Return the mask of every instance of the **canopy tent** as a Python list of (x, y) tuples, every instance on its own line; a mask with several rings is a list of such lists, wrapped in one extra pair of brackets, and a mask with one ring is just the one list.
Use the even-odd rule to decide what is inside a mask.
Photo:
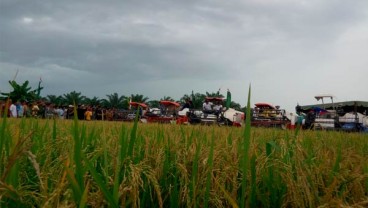
[(316, 113), (324, 113), (328, 111), (324, 109), (319, 107), (314, 107), (310, 110), (312, 110)]
[(180, 107), (180, 104), (176, 102), (173, 101), (161, 100), (159, 103), (165, 106), (170, 106), (171, 105), (176, 107)]
[(225, 99), (221, 97), (205, 97), (205, 100), (207, 100), (211, 102), (220, 101), (221, 102)]
[(368, 101), (347, 101), (343, 102), (329, 103), (319, 104), (309, 105), (299, 106), (299, 105), (295, 108), (297, 108), (297, 112), (300, 111), (304, 112), (305, 113), (317, 107), (322, 109), (331, 110), (334, 108), (338, 109), (342, 109), (345, 112), (358, 112), (363, 114), (367, 114), (368, 112)]
[(268, 103), (255, 103), (255, 106), (261, 109), (276, 109), (276, 107)]
[(148, 107), (145, 103), (132, 102), (128, 103), (131, 105), (129, 106), (138, 107), (139, 106), (145, 109)]

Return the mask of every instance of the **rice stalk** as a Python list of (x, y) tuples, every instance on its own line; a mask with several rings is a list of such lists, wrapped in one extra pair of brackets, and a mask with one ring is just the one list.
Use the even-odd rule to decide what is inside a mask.
[(242, 158), (241, 162), (240, 166), (241, 165), (240, 169), (242, 170), (241, 187), (240, 202), (240, 207), (245, 207), (246, 205), (245, 203), (246, 193), (248, 166), (249, 149), (251, 136), (251, 123), (250, 105), (251, 95), (251, 86), (249, 86), (247, 103), (246, 114), (246, 119), (244, 131), (243, 135), (243, 139), (242, 144), (243, 142), (243, 148), (241, 154), (240, 154)]
[[(108, 187), (102, 178), (97, 172), (90, 162), (86, 157), (85, 159), (84, 157), (86, 166), (94, 180), (103, 194), (108, 203), (111, 207), (119, 207), (115, 200), (114, 199), (112, 192), (111, 194)], [(84, 200), (83, 199), (82, 197), (80, 201)]]
[(205, 208), (208, 207), (210, 196), (211, 183), (212, 177), (213, 164), (214, 152), (214, 135), (212, 135), (211, 143), (210, 148), (210, 150), (207, 163), (208, 165), (207, 175), (206, 180), (206, 187), (204, 199), (204, 206)]

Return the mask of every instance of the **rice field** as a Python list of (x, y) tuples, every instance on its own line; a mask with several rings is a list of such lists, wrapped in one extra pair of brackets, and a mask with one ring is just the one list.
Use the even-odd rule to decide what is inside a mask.
[(18, 119), (0, 119), (0, 207), (368, 207), (368, 134), (316, 131), (288, 131), (275, 129), (202, 126), (169, 125), (95, 121)]

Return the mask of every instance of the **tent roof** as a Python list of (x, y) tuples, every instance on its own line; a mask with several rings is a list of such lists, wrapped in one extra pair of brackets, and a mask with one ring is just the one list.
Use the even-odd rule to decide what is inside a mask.
[(354, 107), (356, 105), (358, 107), (368, 108), (368, 101), (346, 101), (344, 102), (337, 102), (333, 104), (331, 103), (320, 104), (308, 105), (301, 106), (299, 107), (303, 110), (309, 110), (315, 107), (326, 108), (332, 108), (333, 106), (338, 107), (343, 107), (341, 108), (348, 107)]
[(218, 97), (205, 97), (205, 100), (212, 101), (222, 101), (226, 98)]
[(130, 105), (135, 107), (140, 106), (143, 108), (147, 108), (148, 107), (145, 103), (131, 102), (130, 101)]
[(276, 109), (276, 107), (271, 104), (267, 103), (255, 103), (255, 106), (259, 108), (263, 108)]
[(180, 104), (176, 102), (173, 101), (161, 100), (159, 103), (166, 106), (172, 105), (178, 107), (180, 106)]

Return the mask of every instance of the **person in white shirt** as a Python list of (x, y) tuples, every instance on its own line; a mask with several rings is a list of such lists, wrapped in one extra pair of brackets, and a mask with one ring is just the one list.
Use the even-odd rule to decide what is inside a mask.
[(203, 104), (203, 109), (202, 107), (203, 112), (208, 114), (209, 113), (213, 113), (212, 106), (213, 104), (207, 100), (205, 100), (205, 102)]
[(214, 113), (218, 116), (221, 112), (223, 107), (220, 102), (217, 102), (213, 107)]
[(9, 100), (9, 103), (11, 103), (10, 108), (9, 106), (10, 116), (11, 117), (17, 118), (18, 114), (17, 113), (17, 109), (15, 104), (11, 102), (13, 101), (11, 100)]
[(59, 119), (64, 119), (64, 110), (59, 106), (57, 106), (55, 110), (54, 109), (55, 113)]

